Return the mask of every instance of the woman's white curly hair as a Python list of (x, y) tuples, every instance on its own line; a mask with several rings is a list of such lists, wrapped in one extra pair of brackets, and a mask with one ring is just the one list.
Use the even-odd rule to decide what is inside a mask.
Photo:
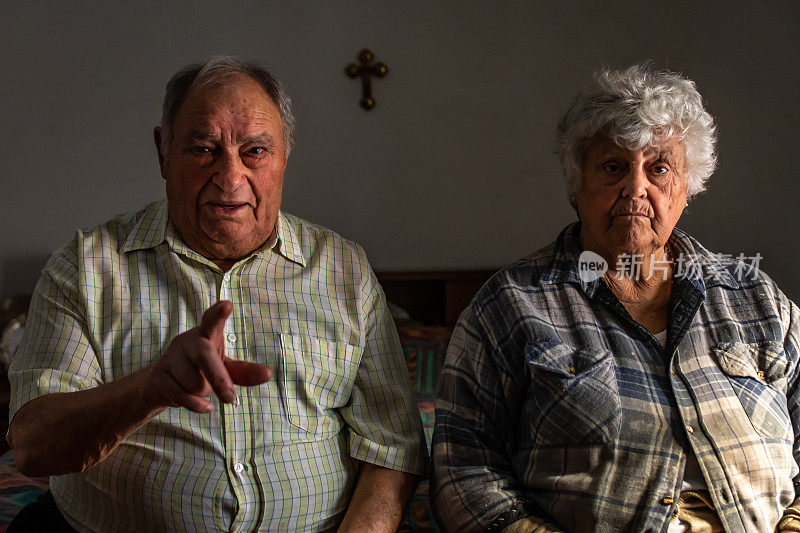
[(568, 197), (574, 208), (574, 196), (582, 177), (585, 152), (594, 138), (601, 136), (626, 149), (637, 150), (649, 145), (653, 146), (674, 140), (682, 141), (685, 149), (689, 198), (705, 190), (705, 183), (716, 167), (717, 157), (715, 152), (716, 130), (713, 119), (703, 106), (702, 98), (692, 81), (674, 72), (652, 69), (649, 64), (643, 63), (622, 71), (607, 69), (595, 73), (592, 81), (577, 97), (560, 121), (556, 134), (557, 149), (566, 178)]

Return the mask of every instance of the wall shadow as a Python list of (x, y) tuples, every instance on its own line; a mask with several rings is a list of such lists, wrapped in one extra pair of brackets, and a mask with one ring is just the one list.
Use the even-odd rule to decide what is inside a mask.
[(40, 275), (41, 270), (49, 258), (49, 255), (33, 255), (29, 256), (7, 257), (0, 259), (0, 300), (13, 296), (31, 293)]

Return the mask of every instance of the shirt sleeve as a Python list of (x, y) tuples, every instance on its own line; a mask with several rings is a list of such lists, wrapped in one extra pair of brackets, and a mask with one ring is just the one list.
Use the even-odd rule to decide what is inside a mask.
[(508, 367), (500, 367), (492, 358), (493, 351), (475, 314), (474, 303), (461, 316), (449, 346), (437, 396), (432, 453), (433, 470), (431, 484), (433, 511), (445, 531), (498, 531), (531, 514), (532, 507), (519, 486), (512, 468), (510, 453), (514, 421), (507, 409), (509, 396), (518, 397), (521, 392), (510, 375)]
[[(800, 367), (798, 363), (800, 356), (800, 311), (793, 302), (789, 301), (789, 324), (784, 342), (784, 352), (789, 364), (794, 367), (794, 372), (789, 378), (786, 396), (788, 410), (792, 424), (794, 437), (793, 454), (796, 462), (800, 463)], [(800, 498), (800, 473), (793, 480), (796, 498)]]
[(396, 470), (422, 475), (427, 471), (428, 458), (420, 416), (411, 387), (406, 364), (395, 326), (390, 315), (384, 294), (371, 270), (367, 267), (368, 275), (364, 290), (365, 297), (362, 308), (365, 324), (365, 342), (350, 401), (339, 411), (349, 427), (349, 449), (351, 456), (361, 461)]
[(77, 241), (73, 240), (53, 255), (46, 265), (34, 290), (22, 340), (12, 359), (9, 369), (9, 378), (11, 385), (9, 420), (13, 420), (14, 415), (26, 403), (40, 396), (53, 393), (78, 391), (95, 387), (102, 382), (100, 366), (90, 342), (84, 317), (86, 308), (80, 297), (82, 290), (79, 270), (77, 266)]

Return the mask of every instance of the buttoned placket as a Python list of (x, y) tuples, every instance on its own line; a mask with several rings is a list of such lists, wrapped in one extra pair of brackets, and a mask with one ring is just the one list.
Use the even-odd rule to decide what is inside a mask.
[[(700, 306), (706, 296), (687, 283), (679, 285), (673, 289), (681, 291), (675, 299), (677, 303), (672, 310), (673, 319), (669, 325), (666, 356), (666, 361), (669, 371), (668, 377), (677, 406), (677, 412), (684, 429), (684, 438), (689, 450), (697, 456), (698, 462), (701, 460), (697, 450), (708, 446), (708, 438), (705, 434), (700, 423), (697, 407), (693, 401), (684, 402), (680, 398), (693, 398), (685, 379), (681, 361), (684, 354), (680, 349), (681, 342), (684, 338)], [(719, 492), (719, 499), (727, 503), (726, 496), (729, 492), (725, 475), (716, 457), (705, 456), (703, 466), (708, 469), (712, 479), (717, 479), (722, 486)], [(673, 508), (680, 495), (680, 487), (683, 480), (678, 478), (673, 494), (665, 495), (661, 500), (661, 504)], [(714, 490), (709, 486), (709, 491)]]
[[(717, 456), (706, 454), (702, 459), (697, 453), (697, 449), (715, 449), (711, 445), (708, 437), (703, 430), (700, 421), (698, 410), (694, 403), (684, 404), (678, 398), (693, 398), (683, 378), (683, 373), (681, 369), (681, 351), (676, 349), (670, 360), (672, 371), (669, 377), (673, 391), (673, 395), (677, 401), (678, 412), (685, 431), (684, 435), (687, 444), (693, 451), (697, 457), (698, 463), (702, 462), (701, 468), (706, 468), (713, 484), (707, 488), (713, 501), (725, 504), (729, 503), (731, 491), (726, 474)], [(726, 525), (727, 517), (719, 513), (720, 520)], [(676, 488), (674, 499), (677, 500), (680, 495), (680, 489)]]
[[(242, 390), (236, 385), (236, 395), (234, 401), (229, 404), (220, 404), (221, 408), (223, 428), (223, 440), (226, 457), (226, 461), (233, 492), (238, 503), (238, 513), (234, 518), (231, 531), (239, 530), (244, 520), (247, 507), (248, 496), (245, 488), (248, 474), (246, 445), (244, 436), (246, 432), (242, 409)], [(232, 311), (225, 324), (223, 333), (224, 345), (226, 356), (232, 359), (241, 359), (240, 345), (244, 335), (236, 335), (242, 323), (241, 310), (241, 303), (237, 297), (238, 275), (231, 269), (223, 274), (219, 287), (218, 300), (230, 300), (233, 305)]]
[[(652, 340), (660, 350), (669, 371), (668, 377), (673, 390), (673, 397), (678, 398), (678, 388), (685, 394), (689, 394), (681, 378), (677, 358), (677, 346), (686, 333), (694, 315), (704, 299), (704, 295), (690, 289), (682, 298), (677, 298), (677, 304), (672, 313), (673, 319), (668, 326), (667, 350), (663, 350), (653, 336)], [(633, 327), (643, 334), (652, 336), (646, 329), (634, 320), (606, 284), (601, 284), (592, 293)], [(691, 439), (706, 439), (701, 431), (695, 433), (695, 426), (699, 427), (695, 405), (689, 406), (678, 406), (678, 414), (684, 422), (685, 434), (688, 440), (688, 444), (695, 449), (700, 446), (693, 446)], [(675, 502), (679, 496), (680, 479), (673, 486), (667, 489), (665, 480), (664, 493), (659, 499), (659, 503), (667, 508), (664, 514), (667, 518), (671, 517)], [(727, 502), (726, 497), (729, 492), (727, 485), (720, 490), (720, 500)], [(721, 466), (714, 465), (715, 469), (721, 470)]]

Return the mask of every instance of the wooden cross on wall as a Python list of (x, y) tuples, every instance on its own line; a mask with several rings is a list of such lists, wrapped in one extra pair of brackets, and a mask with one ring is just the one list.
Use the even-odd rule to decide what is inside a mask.
[(370, 111), (375, 105), (375, 101), (372, 95), (371, 82), (371, 75), (381, 79), (388, 73), (388, 69), (386, 65), (382, 63), (377, 63), (373, 65), (368, 64), (373, 60), (373, 55), (371, 51), (363, 48), (358, 57), (360, 64), (351, 63), (345, 68), (345, 72), (348, 77), (352, 78), (361, 77), (362, 97), (359, 103), (363, 109)]

